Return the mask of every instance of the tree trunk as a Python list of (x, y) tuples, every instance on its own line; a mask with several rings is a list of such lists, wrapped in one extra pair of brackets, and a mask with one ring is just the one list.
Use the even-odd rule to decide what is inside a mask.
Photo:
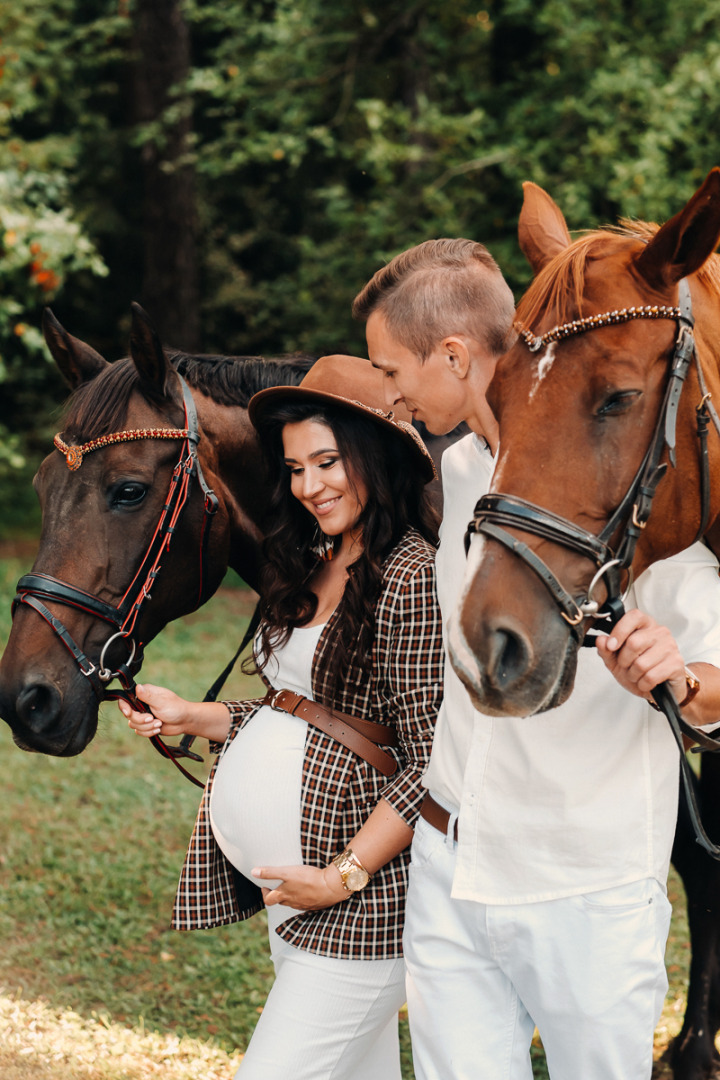
[[(199, 293), (197, 261), (197, 233), (194, 166), (183, 159), (188, 154), (191, 125), (190, 100), (179, 92), (187, 76), (190, 62), (189, 32), (177, 0), (138, 0), (135, 37), (134, 104), (138, 124), (156, 123), (159, 129), (142, 146), (142, 160), (144, 191), (144, 273), (142, 302), (164, 342), (188, 351), (199, 351)], [(162, 119), (168, 105), (181, 106), (171, 120)]]

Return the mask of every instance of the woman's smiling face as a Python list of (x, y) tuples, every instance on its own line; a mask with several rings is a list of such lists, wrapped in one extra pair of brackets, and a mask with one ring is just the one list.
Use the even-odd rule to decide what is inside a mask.
[(286, 424), (282, 433), (284, 460), (291, 474), (291, 492), (317, 520), (323, 532), (329, 536), (344, 535), (354, 529), (367, 501), (367, 491), (361, 481), (349, 473), (341, 457), (334, 434), (329, 426), (318, 420), (310, 419)]

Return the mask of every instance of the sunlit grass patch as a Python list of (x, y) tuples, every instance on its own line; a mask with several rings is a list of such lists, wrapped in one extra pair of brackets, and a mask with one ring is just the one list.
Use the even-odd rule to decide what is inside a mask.
[(27, 1001), (0, 991), (0, 1074), (6, 1080), (152, 1080), (161, 1075), (165, 1080), (226, 1080), (234, 1074), (242, 1059), (241, 1053), (230, 1054), (206, 1040), (146, 1030), (143, 1023), (130, 1027), (114, 1022), (104, 1013), (84, 1017), (70, 1009), (55, 1008), (43, 1001)]

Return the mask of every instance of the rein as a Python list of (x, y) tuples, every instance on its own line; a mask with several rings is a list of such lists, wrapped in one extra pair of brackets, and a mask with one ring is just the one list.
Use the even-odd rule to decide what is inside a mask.
[[(161, 559), (168, 552), (181, 515), (189, 497), (192, 476), (196, 477), (204, 496), (204, 509), (200, 547), (199, 581), (196, 608), (206, 600), (206, 567), (210, 528), (219, 504), (217, 497), (206, 483), (197, 452), (200, 435), (196, 408), (189, 386), (179, 374), (185, 415), (185, 429), (158, 428), (123, 431), (99, 437), (80, 446), (69, 446), (57, 434), (53, 443), (65, 457), (69, 470), (79, 470), (85, 454), (112, 444), (148, 439), (175, 439), (183, 441), (180, 454), (172, 473), (167, 496), (152, 538), (138, 569), (119, 604), (115, 607), (84, 591), (46, 574), (27, 574), (19, 580), (12, 608), (13, 617), (20, 605), (30, 606), (47, 622), (73, 657), (80, 671), (89, 681), (99, 701), (123, 699), (141, 712), (147, 709), (136, 699), (134, 674), (142, 667), (143, 643), (136, 643), (133, 633), (140, 613), (151, 597), (151, 590), (161, 567)], [(103, 646), (97, 663), (90, 660), (61, 621), (46, 607), (46, 602), (59, 603), (82, 611), (109, 624), (114, 630)], [(170, 759), (183, 774), (199, 787), (205, 786), (179, 764), (178, 756), (202, 760), (186, 746), (169, 746), (157, 735), (150, 740), (159, 752)], [(108, 648), (117, 639), (125, 639), (128, 647), (128, 658), (112, 670), (107, 659)], [(122, 686), (112, 690), (107, 687), (116, 678)]]
[[(515, 496), (491, 493), (479, 498), (465, 536), (466, 555), (472, 535), (478, 533), (494, 539), (524, 561), (551, 593), (577, 644), (595, 644), (592, 636), (586, 639), (582, 626), (586, 619), (603, 619), (611, 630), (625, 612), (621, 587), (621, 571), (630, 570), (639, 538), (649, 519), (657, 486), (668, 466), (660, 460), (667, 448), (670, 464), (675, 467), (676, 425), (680, 398), (690, 365), (694, 358), (702, 398), (696, 409), (697, 432), (700, 445), (701, 497), (701, 521), (695, 541), (703, 537), (709, 517), (710, 483), (707, 432), (710, 420), (720, 436), (720, 417), (710, 402), (693, 335), (694, 322), (689, 286), (685, 278), (679, 282), (679, 306), (630, 307), (565, 323), (539, 336), (522, 329), (519, 334), (531, 352), (536, 352), (544, 345), (595, 329), (638, 319), (676, 319), (678, 326), (669, 377), (656, 425), (647, 452), (623, 499), (597, 537), (574, 523), (535, 504)], [(709, 839), (702, 825), (694, 792), (694, 778), (683, 747), (683, 733), (698, 744), (692, 752), (720, 752), (720, 740), (709, 736), (685, 722), (667, 683), (661, 683), (651, 691), (654, 701), (667, 718), (681, 755), (681, 775), (697, 842), (714, 858), (720, 860), (720, 848)], [(584, 599), (579, 600), (569, 593), (545, 562), (527, 545), (506, 531), (506, 526), (522, 530), (564, 546), (593, 561), (597, 569)], [(592, 594), (602, 578), (606, 578), (606, 598), (601, 607)], [(610, 543), (619, 531), (620, 535), (613, 547)]]

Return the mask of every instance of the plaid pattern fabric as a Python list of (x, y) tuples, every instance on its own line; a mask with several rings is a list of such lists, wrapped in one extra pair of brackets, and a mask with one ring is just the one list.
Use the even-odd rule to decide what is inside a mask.
[[(381, 798), (385, 798), (407, 824), (413, 827), (425, 792), (420, 781), (429, 760), (434, 725), (442, 697), (443, 652), (440, 615), (435, 590), (435, 550), (414, 531), (409, 531), (386, 559), (383, 568), (383, 586), (376, 610), (376, 631), (370, 664), (352, 656), (343, 685), (333, 692), (330, 660), (335, 630), (343, 612), (341, 604), (323, 629), (313, 662), (313, 696), (324, 705), (397, 728), (399, 747), (389, 750), (399, 762), (399, 771), (388, 779), (341, 744), (312, 726), (308, 728), (303, 769), (301, 841), (305, 865), (325, 866), (346, 847)], [(277, 932), (292, 945), (321, 954), (344, 959), (387, 959), (402, 955), (401, 938), (410, 848), (378, 870), (364, 890), (329, 908), (290, 917)], [(217, 847), (209, 823), (208, 802), (217, 762), (209, 777), (181, 876), (173, 916), (173, 926), (179, 930), (205, 927), (247, 918), (262, 907), (261, 891), (234, 871)], [(224, 750), (257, 709), (257, 702), (228, 703), (232, 714), (231, 730)]]

